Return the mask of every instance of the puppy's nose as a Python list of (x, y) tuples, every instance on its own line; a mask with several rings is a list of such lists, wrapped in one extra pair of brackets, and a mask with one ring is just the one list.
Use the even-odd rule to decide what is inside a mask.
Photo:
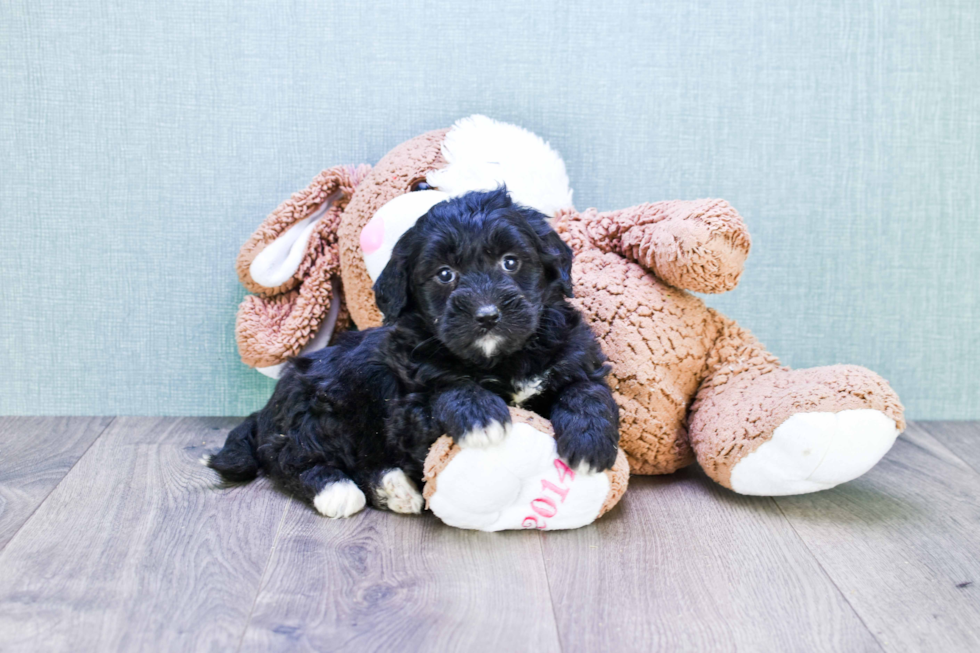
[(493, 305), (485, 305), (477, 310), (475, 314), (476, 321), (484, 328), (490, 329), (497, 324), (500, 318), (500, 312), (497, 306)]

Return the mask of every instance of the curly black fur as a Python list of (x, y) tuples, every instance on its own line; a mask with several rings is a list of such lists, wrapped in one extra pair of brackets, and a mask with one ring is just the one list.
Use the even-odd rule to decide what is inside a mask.
[(439, 435), (447, 432), (463, 446), (478, 444), (483, 433), (510, 423), (508, 404), (518, 403), (552, 420), (559, 453), (570, 465), (605, 470), (614, 464), (618, 445), (618, 409), (604, 378), (608, 371), (602, 351), (578, 312), (565, 299), (571, 296), (571, 251), (537, 211), (513, 203), (504, 188), (491, 192), (471, 193), (436, 205), (401, 237), (374, 289), (386, 326), (342, 336), (334, 346), (291, 361), (267, 406), (247, 419), (230, 434), (224, 448), (208, 464), (230, 480), (249, 480), (262, 468), (285, 489), (309, 501), (329, 483), (351, 478), (376, 506), (375, 487), (384, 471), (398, 467), (418, 483), (427, 449)]

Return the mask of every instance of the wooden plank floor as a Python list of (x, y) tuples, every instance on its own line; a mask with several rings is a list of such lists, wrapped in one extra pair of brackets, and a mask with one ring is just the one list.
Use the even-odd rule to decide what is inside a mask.
[(369, 511), (348, 520), (328, 521), (262, 482), (226, 489), (197, 460), (203, 452), (218, 448), (237, 418), (0, 418), (0, 651), (192, 651), (196, 650), (449, 651), (980, 651), (980, 423), (935, 422), (912, 424), (881, 464), (859, 480), (825, 493), (775, 499), (738, 496), (716, 486), (695, 468), (668, 477), (634, 478), (620, 506), (592, 526), (571, 532), (482, 534), (446, 528), (430, 515), (412, 517)]

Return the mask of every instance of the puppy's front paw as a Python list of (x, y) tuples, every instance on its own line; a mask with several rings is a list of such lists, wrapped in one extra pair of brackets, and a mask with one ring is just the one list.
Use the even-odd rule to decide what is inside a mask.
[(388, 471), (382, 476), (380, 484), (375, 491), (379, 503), (393, 512), (405, 514), (420, 514), (423, 504), (423, 498), (413, 481), (400, 469), (393, 469)]
[(502, 441), (510, 433), (511, 421), (510, 411), (502, 398), (482, 389), (465, 393), (448, 393), (438, 400), (436, 406), (437, 415), (446, 432), (462, 447), (474, 448), (491, 446)]
[(329, 518), (341, 518), (348, 517), (362, 510), (366, 504), (366, 497), (353, 481), (343, 480), (326, 485), (314, 498), (314, 506), (319, 513)]
[(588, 432), (574, 435), (562, 437), (557, 437), (557, 450), (559, 455), (566, 460), (569, 466), (578, 472), (586, 474), (604, 471), (611, 468), (615, 463), (618, 452), (618, 441), (601, 433), (590, 435)]
[(503, 423), (493, 420), (488, 425), (476, 427), (466, 432), (461, 436), (455, 439), (462, 448), (478, 448), (489, 447), (502, 441), (510, 434), (511, 428), (511, 423)]

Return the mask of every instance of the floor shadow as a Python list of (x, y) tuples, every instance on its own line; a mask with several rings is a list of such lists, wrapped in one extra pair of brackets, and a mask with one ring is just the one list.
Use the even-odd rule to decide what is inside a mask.
[(659, 476), (631, 476), (627, 495), (664, 490), (676, 483), (694, 483), (714, 500), (735, 510), (753, 509), (779, 516), (814, 524), (828, 523), (841, 524), (892, 525), (927, 519), (931, 512), (927, 506), (910, 503), (883, 492), (864, 479), (860, 478), (832, 489), (810, 494), (779, 497), (751, 496), (738, 494), (718, 484), (708, 477), (700, 467), (694, 465), (669, 475)]

